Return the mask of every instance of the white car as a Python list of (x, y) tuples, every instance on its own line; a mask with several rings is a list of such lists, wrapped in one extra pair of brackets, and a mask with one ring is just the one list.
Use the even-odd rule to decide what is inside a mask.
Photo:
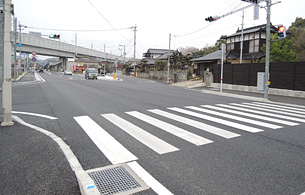
[(68, 70), (65, 70), (64, 73), (64, 75), (72, 75), (72, 71)]

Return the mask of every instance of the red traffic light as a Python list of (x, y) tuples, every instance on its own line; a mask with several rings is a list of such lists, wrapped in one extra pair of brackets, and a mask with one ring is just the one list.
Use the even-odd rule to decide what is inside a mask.
[(280, 26), (279, 28), (278, 26), (278, 31), (281, 32), (285, 32), (285, 27), (284, 26)]
[(278, 29), (278, 34), (279, 38), (285, 38), (286, 36), (286, 28), (283, 26), (279, 26)]
[(210, 17), (204, 19), (207, 21), (212, 22), (217, 20), (217, 18), (215, 17), (210, 16)]

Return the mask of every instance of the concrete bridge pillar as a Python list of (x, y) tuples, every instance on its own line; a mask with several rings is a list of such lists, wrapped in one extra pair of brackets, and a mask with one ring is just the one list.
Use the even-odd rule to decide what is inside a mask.
[[(59, 59), (61, 63), (62, 61), (62, 66), (61, 67), (62, 71), (66, 70), (67, 66), (67, 57), (60, 57)], [(60, 71), (60, 70), (59, 69), (59, 71)]]

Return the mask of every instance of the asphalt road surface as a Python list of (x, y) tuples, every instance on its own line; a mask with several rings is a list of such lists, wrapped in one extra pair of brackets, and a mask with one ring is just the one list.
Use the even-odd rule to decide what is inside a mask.
[[(63, 140), (72, 150), (84, 170), (88, 170), (123, 163), (137, 163), (159, 184), (143, 179), (150, 188), (137, 194), (230, 194), (301, 195), (305, 190), (305, 108), (294, 105), (284, 105), (273, 102), (264, 102), (202, 93), (153, 81), (124, 76), (119, 80), (100, 79), (96, 80), (85, 80), (83, 75), (66, 76), (59, 73), (40, 73), (45, 82), (13, 85), (13, 113), (24, 121), (53, 133)], [(32, 139), (22, 134), (22, 128), (17, 124), (11, 129), (11, 139), (4, 139), (2, 145), (14, 147), (23, 147), (21, 143), (35, 142), (37, 148), (30, 148), (20, 153), (20, 157), (10, 161), (15, 166), (9, 166), (10, 171), (28, 169), (33, 171), (24, 171), (24, 179), (29, 177), (33, 179), (32, 187), (27, 187), (26, 192), (31, 193), (37, 185), (41, 194), (79, 194), (78, 183), (65, 157), (53, 141), (37, 132), (31, 131)], [(27, 183), (10, 181), (4, 182), (6, 192), (19, 193)], [(46, 161), (42, 168), (39, 164), (21, 165), (15, 162), (25, 162), (36, 156), (35, 162)], [(9, 160), (17, 149), (5, 154)], [(1, 129), (1, 137), (6, 136), (7, 130)], [(45, 116), (57, 117), (53, 121)], [(42, 173), (48, 173), (43, 178), (39, 177)], [(18, 126), (20, 133), (14, 133)], [(36, 154), (40, 147), (43, 151)], [(38, 142), (45, 139), (44, 143)], [(54, 187), (53, 191), (47, 190)]]

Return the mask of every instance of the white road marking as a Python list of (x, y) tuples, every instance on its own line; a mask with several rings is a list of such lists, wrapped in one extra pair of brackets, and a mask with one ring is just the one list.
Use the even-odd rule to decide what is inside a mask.
[(211, 133), (228, 139), (240, 136), (240, 135), (235, 133), (218, 128), (210, 125), (204, 124), (204, 123), (193, 120), (183, 117), (167, 112), (160, 110), (156, 109), (152, 109), (154, 110), (147, 110), (151, 112), (165, 117), (194, 127), (205, 131)]
[(300, 111), (302, 112), (296, 112), (298, 113), (305, 114), (305, 109), (297, 108), (286, 106), (279, 105), (273, 104), (264, 103), (258, 102), (253, 102), (251, 103), (257, 104), (269, 106), (280, 108), (285, 109), (283, 110), (288, 110), (286, 109), (291, 110)]
[(153, 177), (145, 170), (136, 162), (134, 161), (135, 162), (130, 162), (126, 164), (149, 186), (158, 194), (163, 195), (173, 195), (172, 193), (159, 182)]
[(77, 122), (83, 129), (88, 135), (91, 139), (101, 151), (109, 160), (112, 164), (116, 164), (133, 161), (138, 159), (137, 157), (130, 152), (107, 132), (95, 122), (88, 116), (81, 116), (77, 117), (73, 117)]
[[(262, 110), (266, 112), (258, 111), (263, 109), (254, 110), (255, 108), (255, 107), (247, 105), (238, 104), (234, 103), (232, 103), (230, 104), (238, 107), (234, 107), (230, 106), (229, 107), (230, 108), (245, 111), (258, 114), (270, 116), (271, 114), (274, 117), (280, 118), (288, 120), (300, 122), (305, 123), (305, 120), (303, 119), (296, 118), (282, 115), (272, 113), (268, 112), (271, 109), (264, 109)], [(225, 105), (218, 105), (223, 107), (227, 107), (229, 106)], [(242, 107), (244, 108), (239, 108)], [(247, 109), (248, 108), (250, 109)]]
[[(259, 115), (246, 113), (246, 112), (237, 111), (229, 109), (214, 106), (206, 105), (202, 105), (200, 106), (204, 107), (217, 110), (234, 114), (236, 114), (250, 117), (267, 121), (278, 123), (286, 125), (293, 126), (299, 125), (299, 123), (295, 123), (287, 121), (277, 119)], [(225, 107), (229, 108), (231, 108), (234, 106), (230, 106), (219, 104), (216, 105)]]
[(234, 116), (232, 115), (218, 112), (209, 110), (202, 108), (191, 106), (186, 106), (186, 108), (192, 109), (198, 111), (207, 113), (231, 119), (252, 124), (259, 126), (265, 127), (269, 128), (274, 129), (282, 128), (282, 126), (275, 125), (267, 123), (254, 120), (245, 118), (243, 117)]
[(242, 103), (242, 104), (251, 106), (251, 107), (255, 109), (260, 110), (271, 112), (277, 113), (285, 115), (293, 116), (298, 117), (305, 118), (305, 115), (297, 114), (289, 112), (288, 112), (287, 108), (285, 111), (285, 109), (282, 111), (279, 110), (275, 108), (267, 106), (260, 105), (249, 103)]
[(172, 152), (180, 150), (155, 136), (136, 126), (129, 122), (114, 114), (102, 114), (102, 116), (117, 126), (136, 139), (159, 154), (162, 154)]
[[(29, 127), (46, 135), (55, 141), (58, 145), (64, 154), (71, 168), (74, 172), (76, 176), (79, 186), (79, 187), (84, 193), (85, 194), (97, 194), (98, 192), (97, 188), (95, 186), (94, 182), (89, 176), (83, 169), (77, 158), (69, 146), (59, 137), (53, 133), (44, 129), (25, 122), (18, 117), (16, 116), (12, 116), (14, 120), (15, 120), (21, 124)], [(94, 187), (96, 188), (91, 188), (88, 190), (85, 185), (89, 186), (89, 185)]]
[(33, 113), (26, 112), (16, 111), (12, 111), (13, 114), (21, 114), (25, 115), (36, 116), (49, 119), (54, 120), (55, 120), (58, 118), (50, 116), (41, 114)]
[(235, 128), (245, 131), (253, 133), (262, 132), (263, 130), (256, 128), (245, 125), (244, 125), (237, 123), (221, 119), (217, 118), (202, 114), (190, 111), (187, 110), (174, 107), (172, 108), (167, 108), (171, 110), (172, 110), (189, 115), (206, 120), (212, 121), (213, 122), (221, 124)]
[(134, 112), (125, 112), (130, 115), (146, 122), (161, 129), (178, 137), (185, 140), (198, 146), (201, 145), (210, 143), (214, 142), (210, 140), (197, 135), (193, 133), (187, 131), (183, 129), (170, 124), (154, 118), (136, 111), (132, 111)]

